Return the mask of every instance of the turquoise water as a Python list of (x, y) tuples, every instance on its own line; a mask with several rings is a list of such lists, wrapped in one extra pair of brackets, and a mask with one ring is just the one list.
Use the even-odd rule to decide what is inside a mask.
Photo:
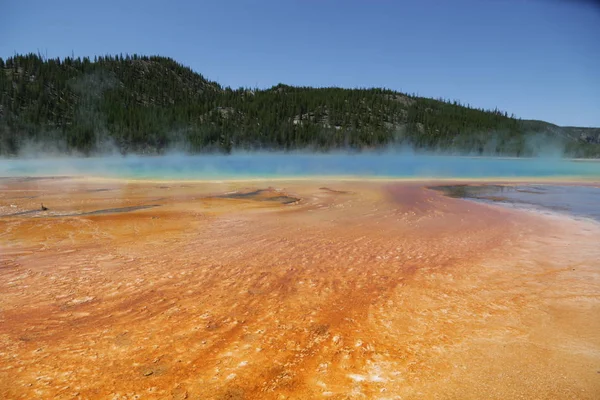
[(146, 179), (212, 179), (298, 177), (303, 176), (322, 176), (424, 178), (508, 178), (531, 177), (563, 177), (600, 178), (600, 161), (577, 161), (557, 159), (512, 159), (445, 156), (429, 156), (409, 154), (306, 154), (257, 153), (251, 154), (185, 156), (179, 155), (156, 156), (77, 158), (30, 159), (0, 159), (0, 177), (74, 175)]

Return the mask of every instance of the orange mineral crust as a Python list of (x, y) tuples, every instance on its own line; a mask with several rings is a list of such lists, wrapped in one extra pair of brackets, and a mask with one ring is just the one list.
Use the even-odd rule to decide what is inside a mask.
[(418, 182), (308, 180), (261, 182), (136, 182), (58, 178), (52, 179), (0, 179), (0, 399), (581, 399), (600, 399), (600, 230), (594, 222), (541, 215), (446, 197)]

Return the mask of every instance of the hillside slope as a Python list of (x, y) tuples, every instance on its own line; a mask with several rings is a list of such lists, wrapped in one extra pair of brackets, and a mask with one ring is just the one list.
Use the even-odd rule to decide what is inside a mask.
[(281, 84), (266, 90), (235, 89), (225, 88), (169, 58), (154, 56), (107, 56), (90, 59), (45, 59), (33, 54), (0, 60), (0, 154), (17, 154), (33, 147), (64, 152), (78, 151), (86, 154), (114, 149), (122, 153), (157, 153), (173, 148), (191, 152), (218, 151), (228, 152), (234, 149), (303, 149), (326, 150), (342, 148), (359, 150), (408, 145), (417, 149), (462, 153), (527, 156), (553, 149), (565, 150), (567, 155), (581, 157), (600, 157), (600, 128), (561, 127), (541, 121), (519, 120), (497, 110), (482, 110), (464, 106), (458, 103), (419, 97), (384, 89), (353, 89), (294, 87)]

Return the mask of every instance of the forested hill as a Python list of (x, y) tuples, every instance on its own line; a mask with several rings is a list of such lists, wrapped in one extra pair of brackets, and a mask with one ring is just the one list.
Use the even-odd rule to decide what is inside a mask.
[(89, 58), (46, 59), (34, 54), (0, 59), (0, 155), (18, 154), (33, 147), (88, 154), (116, 148), (122, 153), (159, 153), (169, 149), (177, 149), (190, 152), (271, 149), (289, 150), (296, 149), (328, 150), (341, 148), (361, 150), (406, 145), (419, 149), (461, 153), (529, 156), (554, 148), (566, 149), (566, 155), (580, 157), (600, 157), (600, 128), (561, 127), (540, 121), (528, 121), (517, 119), (497, 110), (482, 110), (447, 101), (430, 99), (383, 89), (353, 89), (294, 87), (281, 84), (266, 90), (237, 89), (225, 88), (169, 58), (154, 56), (108, 56)]

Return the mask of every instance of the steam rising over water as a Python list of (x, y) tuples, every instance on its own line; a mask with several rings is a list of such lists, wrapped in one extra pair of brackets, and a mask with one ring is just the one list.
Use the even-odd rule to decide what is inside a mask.
[(147, 179), (201, 179), (266, 178), (321, 176), (424, 178), (486, 178), (561, 177), (600, 178), (600, 162), (557, 159), (518, 159), (420, 155), (396, 153), (372, 154), (294, 154), (272, 153), (246, 153), (226, 156), (220, 155), (200, 155), (196, 156), (176, 155), (145, 157), (141, 156), (82, 158), (16, 159), (0, 159), (0, 176), (48, 176), (67, 175)]

